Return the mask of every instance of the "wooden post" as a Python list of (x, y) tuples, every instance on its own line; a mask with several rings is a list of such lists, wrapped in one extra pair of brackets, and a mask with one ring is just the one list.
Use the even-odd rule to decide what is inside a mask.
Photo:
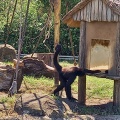
[[(60, 31), (60, 20), (61, 6), (61, 0), (54, 0), (54, 46), (57, 46), (55, 45), (59, 43)], [(55, 73), (56, 78), (55, 76), (55, 82), (54, 83), (56, 87), (59, 83), (59, 78), (57, 73)]]
[[(120, 76), (120, 22), (118, 23), (117, 24), (117, 34), (116, 41), (115, 54), (114, 52), (115, 56), (115, 60), (116, 66), (115, 65), (116, 70), (115, 68), (116, 74), (116, 76)], [(114, 80), (114, 86), (113, 99), (113, 103), (115, 106), (119, 106), (120, 108), (120, 80)]]
[(79, 77), (78, 82), (78, 101), (81, 105), (85, 105), (86, 99), (86, 75), (82, 77)]
[(61, 6), (61, 0), (54, 0), (54, 46), (57, 46), (55, 45), (59, 43), (60, 31), (60, 20)]
[[(82, 21), (81, 20), (80, 27), (80, 36), (79, 51), (79, 67), (81, 68), (85, 68), (86, 66), (86, 22)], [(82, 76), (84, 77), (79, 77), (78, 82), (78, 101), (79, 103), (84, 105), (86, 100), (86, 76)]]
[(113, 98), (113, 105), (116, 106), (120, 107), (120, 80), (114, 80), (114, 85)]

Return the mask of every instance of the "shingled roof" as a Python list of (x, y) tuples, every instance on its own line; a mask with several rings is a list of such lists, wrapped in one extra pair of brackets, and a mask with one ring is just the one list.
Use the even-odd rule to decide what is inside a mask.
[[(88, 3), (92, 1), (93, 0), (81, 0), (81, 2), (80, 2), (76, 5), (63, 17), (62, 21), (65, 23), (67, 23), (68, 22), (70, 18), (72, 18), (74, 14), (85, 7)], [(120, 15), (120, 0), (100, 0), (103, 2), (112, 10), (115, 14)]]
[(102, 0), (106, 2), (106, 5), (107, 3), (109, 7), (116, 13), (120, 15), (120, 0)]

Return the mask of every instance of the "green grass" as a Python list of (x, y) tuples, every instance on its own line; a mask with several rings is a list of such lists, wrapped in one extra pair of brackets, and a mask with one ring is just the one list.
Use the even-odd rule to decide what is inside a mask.
[[(114, 81), (103, 78), (99, 78), (95, 77), (87, 76), (86, 89), (87, 94), (87, 98), (92, 98), (90, 97), (97, 98), (111, 98), (113, 94), (113, 82)], [(47, 92), (51, 91), (52, 87), (53, 89), (54, 83), (54, 79), (52, 79), (44, 77), (39, 78), (35, 78), (31, 76), (24, 76), (24, 81), (28, 84), (29, 88), (34, 88), (39, 89), (43, 88), (43, 90), (45, 90)], [(75, 81), (72, 85), (72, 90), (75, 92), (79, 91), (78, 90), (78, 79), (77, 77)]]
[[(98, 98), (102, 99), (107, 98), (112, 98), (113, 94), (113, 81), (109, 79), (104, 78), (100, 78), (89, 76), (87, 76), (86, 87), (87, 100), (89, 98)], [(42, 87), (43, 91), (44, 91), (48, 93), (52, 91), (53, 89), (54, 83), (54, 79), (46, 78), (47, 77), (36, 78), (29, 76), (24, 76), (24, 81), (28, 84), (29, 88), (32, 88), (41, 89)], [(74, 92), (78, 92), (78, 76), (72, 85), (72, 89)], [(60, 62), (61, 65), (65, 67), (69, 66), (73, 66), (74, 65), (70, 63), (66, 61), (67, 62)]]
[[(109, 79), (104, 78), (100, 78), (89, 76), (87, 76), (86, 86), (86, 90), (87, 98), (102, 98), (100, 99), (107, 98), (112, 98), (113, 96), (113, 81)], [(24, 76), (24, 80), (27, 85), (28, 89), (30, 88), (35, 89), (33, 88), (37, 89), (41, 89), (42, 87), (43, 91), (44, 91), (48, 93), (52, 91), (54, 88), (53, 89), (54, 83), (54, 79), (47, 78), (43, 76), (44, 77), (36, 78), (35, 78), (31, 76)], [(60, 61), (61, 66), (66, 67), (74, 66), (73, 63), (74, 62), (69, 61), (71, 62), (66, 61), (62, 61), (61, 63)], [(72, 85), (72, 89), (74, 92), (78, 92), (78, 76), (75, 81)], [(12, 63), (8, 62), (7, 62), (4, 64), (12, 65)]]
[[(95, 100), (96, 99), (111, 99), (113, 96), (113, 81), (109, 79), (93, 77), (91, 76), (87, 76), (86, 85), (86, 98), (89, 99)], [(23, 93), (24, 90), (25, 93), (35, 93), (40, 92), (45, 94), (49, 94), (50, 93), (55, 89), (54, 84), (54, 79), (47, 78), (43, 76), (39, 78), (37, 78), (30, 76), (24, 76), (21, 89), (20, 89)], [(75, 106), (75, 109), (72, 111), (79, 114), (90, 114), (103, 115), (114, 114), (118, 114), (120, 113), (118, 109), (113, 109), (113, 107), (109, 106), (108, 105), (107, 109), (100, 109), (100, 107), (88, 106), (79, 106), (81, 107)], [(17, 97), (16, 96), (11, 98), (6, 97), (2, 97), (0, 98), (0, 102), (4, 104), (5, 103), (7, 103), (11, 105), (9, 106), (14, 106), (14, 102), (15, 102)], [(73, 92), (77, 93), (78, 91), (78, 76), (72, 85), (72, 92), (75, 93)], [(64, 62), (60, 62), (61, 65), (65, 67), (69, 66), (73, 66), (73, 63), (70, 63), (66, 61)], [(24, 87), (23, 87), (25, 84), (26, 88)]]
[[(110, 100), (113, 96), (113, 81), (108, 79), (103, 78), (99, 78), (95, 77), (87, 76), (86, 87), (86, 94), (87, 94), (86, 98), (87, 100), (89, 99), (94, 100), (98, 99), (102, 100), (106, 99)], [(73, 113), (77, 114), (86, 115), (84, 114), (95, 115), (116, 115), (120, 114), (120, 109), (116, 108), (114, 108), (111, 104), (109, 105), (105, 105), (108, 107), (103, 107), (102, 109), (99, 105), (95, 107), (94, 105), (82, 106), (75, 106), (74, 110), (73, 108)], [(30, 88), (36, 88), (31, 91), (33, 92), (45, 92), (43, 93), (47, 94), (54, 90), (53, 85), (54, 87), (54, 79), (51, 79), (43, 77), (37, 79), (33, 77), (31, 77), (25, 76), (24, 79), (25, 80), (28, 85), (29, 83)], [(75, 93), (73, 92), (77, 93), (78, 91), (78, 79), (77, 77), (75, 81), (72, 85), (72, 92)], [(54, 97), (52, 97), (55, 99), (58, 99)], [(39, 90), (40, 88), (40, 91)], [(41, 91), (42, 90), (44, 91)]]
[(39, 85), (48, 86), (50, 87), (53, 86), (53, 79), (47, 78), (43, 76), (40, 78), (36, 78), (28, 76), (25, 76), (25, 79), (27, 79), (27, 82), (34, 86), (39, 87)]
[[(114, 81), (109, 79), (103, 78), (99, 78), (91, 76), (87, 76), (86, 85), (86, 90), (87, 98), (102, 98), (100, 99), (107, 98), (112, 98), (113, 96), (113, 87)], [(76, 92), (78, 91), (78, 76), (75, 81), (72, 85), (72, 90)], [(69, 66), (73, 66), (73, 64), (71, 61), (70, 63), (67, 61), (63, 62), (60, 62), (61, 65), (65, 67)]]
[(16, 101), (16, 96), (8, 97), (9, 96), (5, 96), (0, 98), (0, 103), (4, 104), (7, 103), (10, 108), (12, 107), (13, 108)]
[(13, 66), (13, 63), (11, 62), (4, 62), (5, 65), (9, 65)]
[(113, 95), (113, 81), (109, 79), (103, 78), (99, 78), (95, 77), (87, 76), (87, 95), (88, 97), (92, 95), (93, 96), (95, 97), (93, 98), (111, 98)]
[[(100, 78), (89, 76), (87, 76), (86, 85), (86, 90), (87, 98), (92, 98), (90, 97), (97, 98), (111, 98), (113, 95), (113, 81), (109, 79), (104, 78)], [(78, 90), (78, 77), (73, 84), (72, 87), (75, 92), (79, 91)]]
[(70, 66), (68, 67), (73, 66), (74, 66), (73, 62), (74, 63), (73, 61), (67, 62), (69, 61), (61, 61), (63, 62), (59, 62), (61, 66), (66, 67)]
[[(49, 78), (47, 78), (43, 76), (39, 78), (35, 78), (31, 76), (24, 76), (24, 80), (22, 84), (22, 86), (25, 82), (26, 86), (26, 88), (22, 91), (30, 93), (35, 93), (40, 92), (45, 94), (49, 94), (53, 91), (54, 87), (54, 80)], [(27, 92), (26, 90), (27, 87)]]
[[(86, 85), (86, 90), (87, 98), (111, 98), (113, 95), (113, 81), (108, 79), (103, 78), (99, 78), (95, 77), (87, 76)], [(78, 77), (73, 84), (72, 87), (75, 92), (79, 91), (78, 90)]]

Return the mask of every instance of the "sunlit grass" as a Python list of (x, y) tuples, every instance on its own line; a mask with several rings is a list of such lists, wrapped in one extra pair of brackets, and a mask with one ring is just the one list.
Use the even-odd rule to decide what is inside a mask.
[[(89, 98), (92, 99), (92, 100), (96, 98), (101, 99), (111, 99), (113, 96), (113, 81), (108, 79), (102, 78), (93, 77), (91, 76), (87, 76), (86, 85), (86, 98), (89, 99)], [(51, 93), (55, 88), (54, 85), (54, 80), (55, 79), (47, 78), (43, 76), (42, 77), (38, 78), (31, 76), (25, 76), (25, 74), (23, 80), (22, 84), (21, 89), (20, 89), (22, 93), (38, 93), (38, 92), (42, 94), (42, 93), (47, 94)], [(81, 115), (82, 114), (98, 114), (102, 115), (111, 114), (112, 109), (110, 108), (109, 107), (108, 111), (104, 110), (101, 112), (101, 109), (94, 108), (87, 106), (82, 106), (84, 107), (77, 108)], [(9, 104), (9, 107), (14, 108), (14, 105), (19, 94), (18, 95), (11, 97), (4, 96), (0, 98), (0, 103), (5, 104)], [(72, 93), (77, 93), (78, 91), (78, 76), (72, 85)], [(73, 63), (65, 61), (66, 62), (60, 62), (61, 65), (65, 67), (75, 66), (73, 64)], [(53, 97), (54, 99), (58, 99), (57, 97)], [(10, 65), (12, 65), (11, 62)], [(22, 90), (23, 88), (23, 92)]]
[(24, 76), (24, 80), (28, 88), (28, 89), (32, 89), (33, 92), (35, 92), (35, 90), (39, 91), (39, 89), (43, 91), (42, 92), (50, 93), (52, 91), (54, 84), (54, 80), (50, 78), (47, 78), (43, 76), (39, 78), (35, 78), (31, 76)]
[(16, 100), (16, 96), (8, 97), (9, 96), (5, 96), (0, 98), (0, 103), (5, 104), (7, 103), (9, 106), (10, 107), (14, 107), (15, 102)]
[(4, 62), (5, 65), (9, 65), (13, 66), (13, 62)]
[[(113, 87), (114, 81), (109, 79), (103, 78), (99, 78), (91, 76), (87, 76), (86, 85), (86, 92), (87, 98), (112, 98), (113, 96)], [(76, 92), (78, 92), (78, 76), (72, 85), (72, 90)], [(61, 65), (65, 67), (67, 67), (74, 66), (72, 62), (70, 63), (67, 61), (63, 62), (60, 62)]]
[(107, 97), (111, 98), (113, 95), (113, 81), (109, 79), (104, 78), (100, 78), (88, 76), (87, 79), (87, 96), (93, 95), (91, 96), (94, 96), (96, 98), (109, 98)]
[(64, 62), (59, 62), (62, 67), (69, 67), (74, 66), (73, 61), (70, 62), (66, 61), (62, 61)]
[[(105, 78), (100, 78), (89, 76), (87, 76), (86, 87), (86, 92), (87, 98), (112, 98), (113, 96), (113, 81)], [(30, 88), (41, 89), (45, 92), (48, 93), (54, 90), (54, 79), (47, 78), (43, 76), (39, 78), (35, 78), (31, 76), (24, 76), (24, 80), (27, 84), (29, 87)], [(78, 91), (78, 76), (72, 85), (72, 88), (73, 92), (77, 93)], [(73, 66), (74, 65), (70, 63), (66, 61), (67, 62), (60, 62), (61, 65), (65, 67), (69, 66)]]
[(48, 86), (48, 85), (50, 86), (48, 87), (53, 86), (53, 79), (47, 78), (43, 76), (39, 78), (37, 78), (30, 76), (24, 76), (24, 80), (28, 82), (31, 86), (39, 87), (41, 85), (45, 86), (43, 85)]
[[(113, 96), (113, 81), (109, 79), (104, 78), (100, 78), (89, 76), (87, 76), (86, 86), (86, 90), (87, 98), (112, 98)], [(30, 76), (24, 76), (24, 80), (22, 81), (25, 81), (29, 90), (29, 88), (35, 89), (34, 92), (37, 89), (41, 89), (45, 92), (48, 93), (54, 90), (54, 79), (48, 78), (47, 78), (43, 76), (39, 78), (37, 78)], [(69, 67), (74, 66), (73, 63), (74, 62), (62, 61), (64, 62), (60, 62), (60, 65), (64, 67)], [(72, 85), (72, 89), (74, 92), (78, 92), (78, 76)], [(12, 65), (12, 63), (11, 62), (7, 62), (4, 64)]]
[[(93, 77), (91, 76), (87, 76), (86, 85), (86, 99), (89, 100), (91, 99), (92, 100), (98, 99), (105, 100), (103, 99), (107, 100), (105, 99), (111, 100), (109, 99), (113, 98), (113, 81), (108, 79), (102, 78)], [(55, 88), (53, 87), (54, 85), (54, 79), (51, 79), (43, 77), (39, 78), (39, 79), (37, 78), (25, 76), (24, 81), (25, 79), (26, 83), (30, 85), (30, 88), (35, 88), (31, 91), (34, 92), (38, 92), (42, 93), (47, 94), (51, 93)], [(104, 110), (101, 111), (101, 109), (95, 108), (91, 106), (92, 107), (88, 106), (83, 106), (79, 108), (74, 108), (77, 109), (79, 114), (91, 114), (104, 115), (115, 114), (119, 114), (119, 110), (118, 112), (114, 112), (112, 106), (110, 106)], [(72, 93), (77, 93), (78, 91), (78, 76), (72, 85)], [(58, 98), (53, 96), (52, 98), (54, 99), (58, 99)]]
[[(89, 76), (87, 76), (86, 85), (86, 90), (87, 98), (112, 98), (113, 96), (113, 81), (109, 79), (104, 78), (100, 78)], [(77, 92), (78, 90), (78, 78), (76, 78), (76, 79), (72, 86), (73, 90), (73, 91)]]

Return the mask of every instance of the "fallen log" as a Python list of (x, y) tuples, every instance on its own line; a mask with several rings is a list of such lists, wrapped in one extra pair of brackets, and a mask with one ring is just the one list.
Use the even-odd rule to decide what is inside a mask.
[[(18, 72), (17, 85), (17, 90), (19, 90), (20, 89), (23, 78), (23, 77), (24, 74), (28, 75), (32, 75), (36, 77), (40, 77), (43, 76), (47, 77), (54, 78), (56, 74), (56, 72), (55, 68), (51, 67), (44, 63), (44, 62), (45, 61), (36, 59), (30, 58), (26, 58), (28, 59), (25, 59), (21, 61), (20, 60)], [(8, 65), (3, 64), (5, 63), (0, 62), (0, 91), (3, 90), (4, 90), (8, 91), (11, 86), (14, 79), (16, 69), (16, 65), (17, 61), (18, 60), (14, 59), (14, 66)]]
[(36, 77), (40, 77), (43, 76), (51, 78), (55, 77), (55, 75), (56, 71), (54, 67), (48, 66), (50, 65), (45, 64), (43, 60), (40, 60), (32, 58), (25, 58), (27, 59), (23, 59), (22, 62), (24, 65), (23, 69), (23, 73), (27, 75), (31, 75)]

